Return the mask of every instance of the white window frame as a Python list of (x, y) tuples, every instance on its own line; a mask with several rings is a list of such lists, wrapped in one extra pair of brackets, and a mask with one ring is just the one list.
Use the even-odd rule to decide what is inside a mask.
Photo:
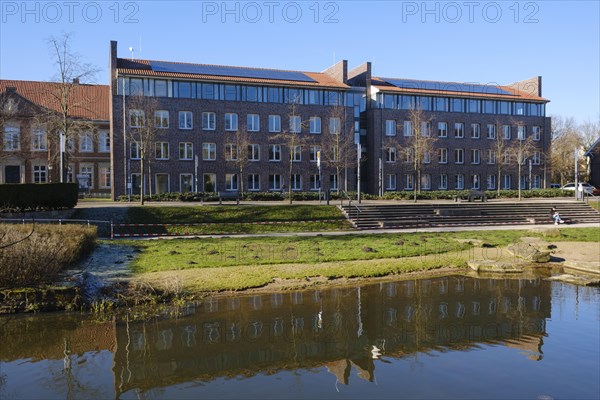
[(269, 115), (269, 132), (281, 132), (281, 116), (279, 115)]
[(438, 155), (438, 163), (441, 164), (447, 164), (448, 162), (448, 149), (446, 148), (439, 148)]
[(309, 148), (309, 161), (312, 163), (316, 163), (317, 161), (317, 153), (321, 152), (321, 146), (317, 145), (311, 145)]
[(309, 120), (310, 133), (313, 134), (321, 134), (321, 117), (317, 116), (311, 116)]
[(239, 184), (238, 181), (238, 174), (233, 173), (227, 173), (229, 174), (225, 174), (225, 191), (238, 191)]
[(301, 133), (302, 129), (301, 118), (300, 116), (290, 116), (289, 119), (289, 128), (291, 133)]
[(130, 149), (129, 156), (131, 160), (140, 160), (141, 158), (141, 150), (138, 142), (131, 142), (130, 145)]
[(202, 112), (202, 129), (205, 130), (216, 130), (216, 113), (214, 112)]
[(412, 121), (407, 121), (405, 120), (403, 124), (403, 135), (404, 137), (408, 137), (413, 136), (414, 132), (412, 124)]
[(260, 174), (250, 173), (249, 175), (248, 173), (247, 184), (247, 190), (250, 191), (260, 191), (260, 186), (261, 188), (260, 181)]
[(446, 174), (440, 174), (439, 176), (439, 180), (438, 189), (441, 190), (447, 190), (448, 188), (448, 175)]
[(464, 174), (456, 174), (455, 177), (455, 189), (458, 190), (464, 190)]
[(87, 131), (79, 134), (79, 152), (86, 153), (90, 153), (94, 151), (93, 137), (93, 133), (89, 131)]
[(424, 190), (431, 190), (431, 175), (429, 174), (423, 174), (421, 178), (421, 189)]
[(280, 144), (270, 144), (269, 147), (269, 162), (281, 162), (282, 159), (281, 146)]
[(102, 189), (110, 189), (111, 185), (111, 175), (110, 164), (104, 163), (102, 163), (98, 165), (99, 173), (99, 188)]
[(247, 114), (247, 131), (250, 132), (259, 132), (260, 130), (260, 115), (258, 114)]
[(47, 151), (48, 149), (47, 133), (45, 127), (40, 125), (31, 127), (31, 135), (32, 139), (31, 144), (32, 151)]
[(302, 175), (300, 174), (293, 174), (292, 177), (292, 190), (295, 191), (301, 191), (302, 189)]
[(447, 138), (448, 136), (448, 127), (447, 122), (438, 122), (438, 137), (441, 138)]
[(158, 110), (154, 112), (154, 126), (159, 129), (168, 129), (170, 121), (169, 120), (169, 111), (167, 110)]
[(491, 139), (492, 140), (496, 139), (497, 132), (496, 131), (496, 125), (494, 124), (487, 124), (487, 139)]
[(495, 190), (496, 188), (496, 175), (494, 174), (489, 174), (487, 177), (487, 181), (486, 186), (487, 190)]
[(282, 175), (280, 174), (269, 174), (269, 191), (281, 191), (282, 189)]
[(480, 131), (481, 127), (479, 123), (472, 123), (471, 126), (471, 138), (474, 139), (480, 139)]
[(319, 174), (310, 174), (309, 177), (309, 190), (311, 191), (315, 191), (319, 190), (320, 186)]
[(390, 136), (388, 137), (396, 136), (397, 132), (397, 124), (396, 120), (386, 120), (385, 123), (385, 136)]
[(491, 149), (488, 149), (487, 152), (487, 163), (488, 165), (492, 165), (496, 164), (496, 154), (495, 150)]
[(129, 110), (129, 126), (132, 128), (140, 128), (144, 126), (145, 122), (145, 114), (143, 110), (136, 109), (133, 109)]
[(404, 190), (413, 190), (414, 188), (414, 175), (412, 174), (405, 174), (405, 180), (404, 178), (405, 184)]
[(397, 160), (396, 154), (397, 155), (395, 147), (388, 147), (386, 150), (386, 163), (395, 163)]
[(460, 138), (460, 139), (464, 138), (464, 123), (460, 122), (456, 122), (454, 125), (454, 138)]
[(517, 136), (518, 140), (526, 140), (527, 136), (527, 130), (525, 125), (519, 125), (517, 128)]
[(511, 138), (511, 126), (509, 125), (504, 125), (502, 126), (503, 134), (503, 139), (508, 140), (512, 139)]
[(471, 164), (478, 165), (481, 163), (480, 150), (478, 149), (471, 149)]
[(239, 149), (237, 144), (233, 143), (226, 143), (225, 146), (225, 160), (228, 161), (236, 161), (239, 159), (240, 153)]
[(541, 127), (539, 126), (532, 126), (532, 140), (536, 141), (540, 141), (541, 139)]
[(32, 167), (32, 182), (35, 183), (44, 183), (48, 182), (48, 170), (47, 165), (43, 164), (34, 164)]
[(202, 143), (202, 160), (207, 161), (215, 161), (216, 159), (216, 143), (208, 142), (204, 142), (206, 143)]
[(252, 143), (248, 145), (248, 160), (252, 162), (260, 161), (260, 146), (261, 145)]
[(301, 162), (302, 160), (302, 146), (300, 145), (295, 145), (292, 150), (292, 162)]
[(479, 191), (481, 182), (480, 176), (479, 174), (472, 174), (471, 177), (471, 188)]
[(225, 121), (225, 131), (237, 131), (238, 129), (238, 114), (236, 113), (225, 113), (224, 119)]
[(390, 191), (395, 191), (397, 187), (397, 178), (396, 174), (386, 174), (385, 181), (385, 190)]
[(20, 124), (11, 122), (5, 124), (4, 128), (3, 137), (3, 149), (6, 151), (17, 151), (21, 149), (20, 142)]
[(454, 156), (455, 160), (455, 164), (464, 164), (464, 149), (460, 148), (457, 148), (456, 147)]
[(155, 160), (169, 160), (170, 158), (170, 149), (169, 147), (170, 143), (168, 142), (164, 142), (160, 141), (162, 142), (155, 142)]
[(106, 130), (100, 130), (98, 134), (98, 151), (102, 153), (110, 153), (110, 131)]
[(193, 148), (193, 143), (191, 142), (179, 142), (179, 160), (192, 160), (194, 159)]
[(341, 132), (341, 121), (339, 117), (330, 117), (329, 120), (329, 133), (332, 134), (340, 134)]

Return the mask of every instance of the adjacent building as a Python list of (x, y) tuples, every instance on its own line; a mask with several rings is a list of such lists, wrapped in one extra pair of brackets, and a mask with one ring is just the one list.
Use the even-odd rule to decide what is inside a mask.
[[(0, 123), (2, 131), (0, 138), (0, 183), (17, 183), (80, 182), (83, 189), (92, 194), (109, 196), (111, 192), (109, 101), (109, 87), (105, 85), (95, 85), (81, 84), (77, 82), (69, 83), (69, 95), (65, 97), (65, 85), (60, 83), (12, 80), (0, 80)], [(61, 126), (67, 126), (68, 134), (62, 134)], [(61, 178), (61, 165), (64, 172)]]

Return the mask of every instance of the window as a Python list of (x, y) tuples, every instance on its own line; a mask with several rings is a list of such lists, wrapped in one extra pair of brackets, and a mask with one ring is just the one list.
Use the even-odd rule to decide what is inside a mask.
[(447, 136), (447, 123), (445, 122), (439, 122), (438, 125), (438, 137), (442, 138), (446, 138)]
[(257, 114), (248, 114), (247, 117), (247, 130), (250, 132), (256, 132), (260, 131), (260, 116)]
[(447, 162), (448, 152), (447, 148), (442, 148), (438, 149), (438, 163), (442, 164), (446, 164)]
[(302, 176), (299, 174), (293, 174), (292, 177), (292, 190), (298, 191), (302, 190)]
[(511, 155), (509, 151), (507, 150), (506, 149), (503, 155), (503, 164), (510, 164), (511, 160)]
[(471, 149), (471, 164), (480, 164), (480, 150), (478, 149)]
[(47, 169), (46, 165), (34, 165), (33, 168), (33, 182), (36, 183), (46, 183), (47, 181)]
[(131, 175), (130, 173), (131, 187), (131, 194), (135, 194), (139, 195), (141, 191), (141, 174), (137, 173), (132, 173)]
[(495, 150), (488, 149), (487, 152), (487, 164), (495, 164), (496, 162), (496, 154)]
[(136, 160), (142, 159), (141, 158), (141, 150), (139, 144), (135, 142), (132, 142), (130, 145), (130, 158)]
[(455, 163), (458, 164), (463, 164), (464, 162), (464, 150), (460, 148), (456, 148), (458, 149), (455, 149)]
[(237, 131), (238, 129), (238, 115), (235, 113), (225, 113), (225, 131)]
[(496, 189), (496, 176), (492, 174), (491, 174), (487, 176), (487, 183), (486, 187), (489, 191), (490, 190)]
[(321, 147), (322, 146), (314, 145), (309, 147), (309, 158), (310, 162), (317, 162), (317, 159), (320, 157)]
[(310, 133), (315, 134), (320, 134), (321, 132), (321, 118), (316, 116), (312, 116), (314, 117), (310, 117), (309, 123), (310, 129)]
[(260, 159), (260, 148), (259, 144), (249, 144), (248, 147), (248, 160), (251, 161), (259, 161)]
[(202, 156), (203, 160), (213, 161), (216, 160), (216, 144), (214, 143), (203, 143), (202, 146)]
[(510, 125), (504, 125), (502, 126), (503, 138), (506, 140), (510, 140), (511, 138), (511, 129)]
[(532, 129), (532, 136), (534, 141), (540, 141), (541, 139), (541, 130), (539, 126), (533, 126)]
[(193, 175), (191, 174), (185, 173), (187, 174), (180, 174), (180, 192), (184, 193), (189, 192), (193, 192), (194, 188), (194, 184)]
[(129, 111), (129, 119), (130, 127), (135, 128), (139, 128), (144, 126), (145, 124), (145, 115), (143, 110), (141, 110), (133, 109)]
[(225, 183), (226, 187), (225, 190), (228, 191), (237, 191), (238, 189), (238, 175), (236, 174), (226, 174), (225, 177)]
[(336, 117), (332, 117), (330, 118), (329, 119), (329, 133), (332, 134), (340, 134), (341, 130), (341, 127), (340, 118)]
[(454, 126), (454, 134), (455, 138), (463, 138), (464, 136), (464, 124), (462, 123), (455, 123)]
[(205, 130), (215, 130), (216, 128), (216, 116), (214, 112), (203, 112), (202, 115), (202, 129)]
[(526, 138), (526, 126), (523, 126), (521, 125), (517, 127), (517, 132), (518, 140), (525, 140)]
[(479, 139), (480, 137), (480, 124), (471, 124), (471, 138), (475, 139)]
[(431, 123), (429, 122), (421, 122), (421, 135), (427, 137), (431, 136)]
[(89, 187), (92, 188), (94, 187), (94, 172), (93, 165), (85, 164), (81, 164), (80, 167), (80, 174), (83, 175), (87, 175), (89, 178)]
[(281, 116), (279, 115), (269, 115), (269, 132), (280, 132), (281, 130)]
[(165, 110), (159, 110), (154, 112), (154, 123), (156, 128), (164, 129), (169, 128), (169, 112)]
[(184, 129), (189, 130), (193, 128), (193, 115), (191, 111), (180, 111), (179, 114), (179, 129)]
[(509, 175), (503, 175), (502, 178), (502, 189), (511, 189), (511, 176)]
[(182, 160), (192, 160), (193, 158), (193, 144), (190, 142), (180, 142), (179, 145), (179, 159)]
[(523, 174), (520, 178), (520, 188), (523, 190), (527, 189), (527, 177), (524, 175)]
[(309, 190), (319, 190), (320, 186), (319, 174), (311, 174), (309, 177), (310, 182), (309, 186)]
[(495, 139), (496, 137), (496, 125), (492, 124), (488, 124), (487, 127), (487, 138), (490, 139)]
[(157, 194), (163, 193), (167, 193), (169, 192), (170, 182), (170, 175), (167, 173), (159, 173), (155, 174), (155, 190)]
[(335, 174), (331, 174), (330, 176), (329, 185), (329, 189), (332, 190), (338, 190), (338, 176)]
[(301, 120), (300, 116), (291, 116), (289, 120), (289, 124), (290, 132), (293, 133), (300, 133), (301, 131)]
[(430, 190), (431, 188), (431, 175), (429, 174), (423, 174), (421, 178), (421, 189), (426, 190)]
[(157, 97), (166, 97), (168, 96), (167, 85), (167, 81), (163, 80), (155, 80), (154, 83), (154, 95)]
[(45, 128), (42, 126), (33, 126), (32, 129), (32, 142), (31, 146), (33, 151), (44, 151), (48, 149), (47, 142), (47, 136)]
[(239, 152), (237, 144), (236, 144), (229, 143), (225, 145), (225, 157), (226, 161), (234, 161), (238, 160), (239, 156)]
[(21, 149), (21, 129), (18, 124), (12, 123), (6, 123), (4, 126), (4, 150), (8, 151), (12, 151)]
[(386, 120), (385, 126), (386, 128), (385, 132), (386, 136), (396, 136), (396, 121), (394, 120)]
[(389, 163), (395, 163), (396, 161), (396, 148), (392, 147), (390, 147), (386, 149), (386, 159), (385, 161)]
[(158, 160), (168, 160), (169, 158), (169, 143), (167, 142), (157, 142), (155, 145), (155, 159)]
[(280, 191), (282, 187), (282, 176), (279, 174), (269, 174), (269, 190), (274, 191)]
[(448, 188), (448, 176), (445, 174), (441, 174), (439, 177), (439, 183), (438, 188), (441, 190), (447, 190)]
[(386, 174), (385, 181), (385, 189), (388, 190), (396, 190), (397, 184), (396, 179), (396, 175), (394, 174)]
[(269, 145), (269, 161), (281, 161), (281, 145), (277, 144), (273, 144)]
[(425, 164), (429, 164), (431, 162), (430, 153), (428, 150), (425, 150), (423, 153), (423, 163)]
[(93, 137), (92, 132), (84, 132), (86, 133), (81, 133), (79, 136), (80, 143), (79, 150), (81, 152), (93, 152)]
[(455, 189), (458, 190), (463, 190), (464, 188), (464, 175), (462, 174), (459, 174), (455, 175)]
[(250, 191), (260, 191), (260, 175), (258, 174), (248, 174), (247, 177), (247, 190)]
[(110, 132), (106, 130), (101, 130), (99, 133), (99, 152), (110, 152)]
[(405, 160), (403, 160), (407, 163), (409, 163), (413, 162), (414, 158), (414, 149), (410, 148), (406, 148), (404, 152), (405, 156)]
[(103, 189), (107, 189), (111, 187), (111, 175), (110, 166), (107, 164), (99, 164), (99, 188)]
[(403, 134), (405, 137), (412, 136), (413, 136), (413, 132), (412, 123), (411, 121), (404, 121), (403, 130)]
[(405, 190), (410, 190), (414, 189), (414, 176), (411, 174), (406, 174), (405, 177)]
[(480, 189), (480, 179), (479, 174), (473, 174), (471, 177), (471, 188), (474, 189)]
[(532, 164), (535, 165), (540, 165), (541, 163), (541, 153), (538, 151), (534, 151), (533, 155), (532, 156)]
[(296, 145), (293, 147), (292, 154), (292, 161), (295, 162), (300, 162), (302, 159), (302, 146), (298, 145)]
[(217, 188), (216, 174), (208, 173), (204, 174), (203, 175), (203, 191), (206, 192), (214, 192), (218, 189)]
[(532, 189), (539, 189), (541, 186), (541, 177), (538, 175), (533, 175), (531, 185)]

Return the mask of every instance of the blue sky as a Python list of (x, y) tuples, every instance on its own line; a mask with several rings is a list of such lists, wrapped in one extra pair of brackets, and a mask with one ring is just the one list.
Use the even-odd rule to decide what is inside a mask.
[(288, 1), (271, 0), (248, 2), (196, 1), (77, 1), (31, 2), (1, 0), (0, 75), (1, 79), (49, 80), (55, 75), (46, 40), (50, 36), (68, 32), (73, 34), (72, 48), (101, 70), (96, 79), (96, 83), (108, 83), (109, 40), (118, 40), (119, 57), (132, 57), (128, 47), (134, 47), (133, 58), (320, 71), (341, 59), (347, 59), (351, 68), (370, 60), (376, 76), (464, 82), (505, 84), (539, 75), (543, 76), (543, 96), (551, 100), (547, 113), (574, 117), (580, 122), (600, 119), (600, 1), (453, 1)]

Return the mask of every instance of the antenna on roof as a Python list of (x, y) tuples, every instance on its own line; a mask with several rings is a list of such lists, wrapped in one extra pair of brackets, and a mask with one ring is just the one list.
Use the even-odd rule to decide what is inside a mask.
[(131, 52), (131, 61), (133, 61), (133, 57), (134, 49), (133, 47), (129, 47), (129, 51)]

